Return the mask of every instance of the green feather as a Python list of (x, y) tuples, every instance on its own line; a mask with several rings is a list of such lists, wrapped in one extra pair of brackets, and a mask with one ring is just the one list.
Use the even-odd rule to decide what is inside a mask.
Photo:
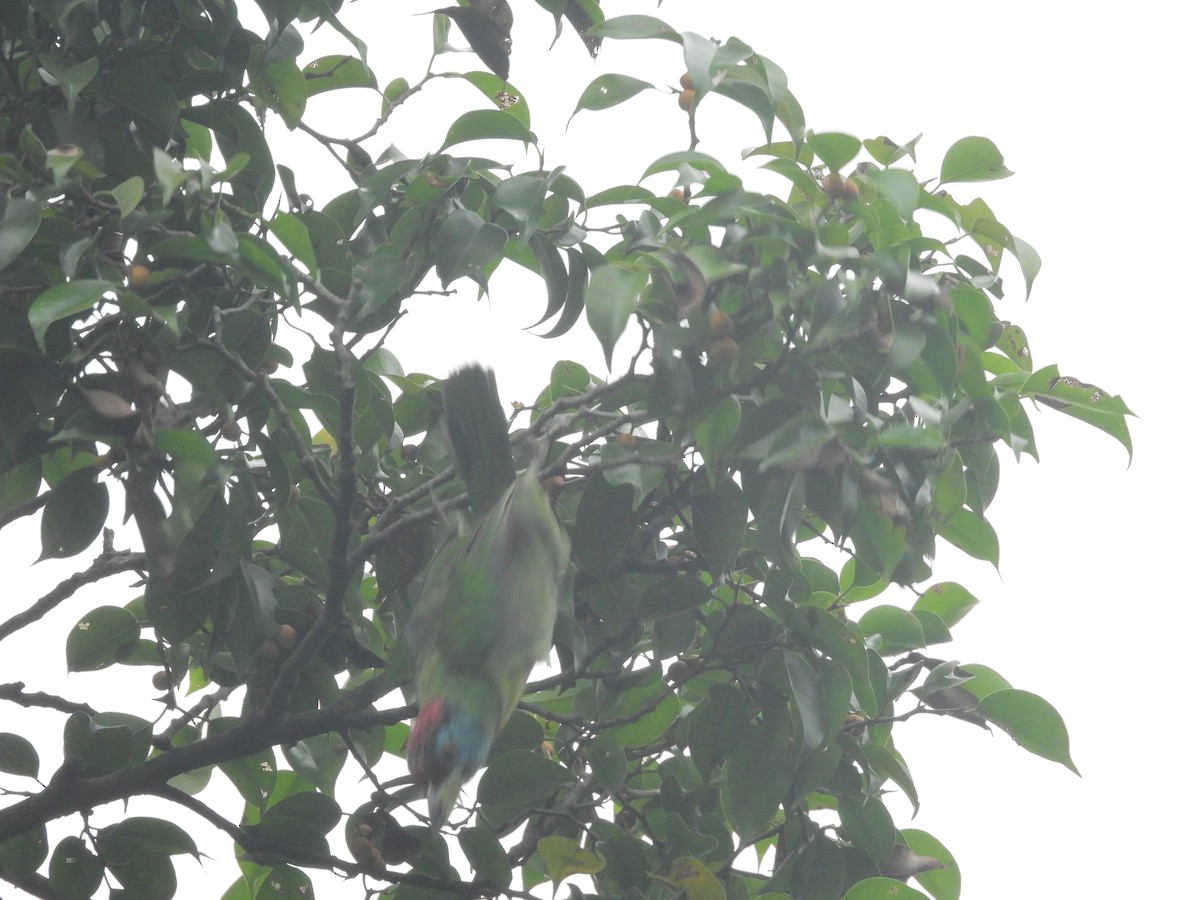
[(453, 373), (443, 384), (443, 400), (447, 427), (453, 454), (460, 476), (466, 484), (468, 498), (473, 510), (479, 513), (489, 509), (512, 482), (516, 475), (508, 439), (508, 423), (499, 399), (494, 373), (477, 365), (472, 365)]
[[(538, 480), (536, 465), (516, 476), (508, 441), (507, 424), (491, 372), (474, 365), (451, 375), (444, 385), (445, 418), (459, 472), (465, 482), (473, 513), (466, 527), (441, 546), (426, 571), (420, 597), (409, 624), (409, 639), (416, 665), (415, 694), (421, 704), (443, 699), (477, 722), (489, 742), (509, 718), (522, 693), (533, 665), (549, 654), (559, 594), (570, 556), (570, 545)], [(432, 810), (444, 810), (457, 794), (460, 782), (474, 772), (455, 768), (443, 783), (428, 784)]]

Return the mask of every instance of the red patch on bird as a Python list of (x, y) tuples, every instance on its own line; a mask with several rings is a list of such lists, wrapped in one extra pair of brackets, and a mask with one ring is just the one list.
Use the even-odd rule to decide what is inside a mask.
[(437, 746), (439, 733), (444, 720), (445, 702), (439, 698), (423, 704), (413, 725), (408, 742), (408, 761), (411, 774), (418, 784), (427, 785), (439, 783), (446, 778), (453, 766), (451, 760), (455, 754), (454, 748), (442, 748), (441, 754)]

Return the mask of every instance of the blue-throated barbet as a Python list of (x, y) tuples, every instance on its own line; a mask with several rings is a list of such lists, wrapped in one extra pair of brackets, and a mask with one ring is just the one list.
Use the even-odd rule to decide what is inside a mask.
[(510, 449), (507, 425), (492, 372), (474, 364), (450, 375), (443, 387), (445, 419), (458, 472), (466, 484), (471, 511), (467, 526), (438, 549), (430, 564), (407, 632), (415, 662), (415, 696), (421, 707), (408, 742), (408, 763), (415, 781), (426, 788), (431, 823), (440, 827), (456, 800), (461, 787), (484, 763), (493, 739), (511, 715), (535, 663), (549, 654), (559, 591), (570, 556), (569, 543), (538, 480), (536, 463), (517, 476)]

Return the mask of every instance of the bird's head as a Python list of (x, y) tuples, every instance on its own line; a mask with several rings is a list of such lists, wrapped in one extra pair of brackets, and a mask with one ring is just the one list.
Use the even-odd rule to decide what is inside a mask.
[(484, 764), (495, 733), (494, 722), (487, 722), (484, 718), (466, 711), (456, 704), (443, 698), (435, 698), (422, 704), (408, 741), (408, 763), (415, 782), (426, 789), (430, 820), (434, 827), (441, 827), (458, 797), (461, 788)]

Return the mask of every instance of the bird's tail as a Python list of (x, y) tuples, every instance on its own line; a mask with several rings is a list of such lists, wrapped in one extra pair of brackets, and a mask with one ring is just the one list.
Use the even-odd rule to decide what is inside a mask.
[(445, 381), (443, 387), (444, 410), (452, 451), (459, 473), (466, 485), (469, 502), (478, 514), (490, 509), (516, 477), (515, 468), (508, 437), (508, 422), (499, 398), (494, 373), (477, 364), (471, 364), (453, 373)]

